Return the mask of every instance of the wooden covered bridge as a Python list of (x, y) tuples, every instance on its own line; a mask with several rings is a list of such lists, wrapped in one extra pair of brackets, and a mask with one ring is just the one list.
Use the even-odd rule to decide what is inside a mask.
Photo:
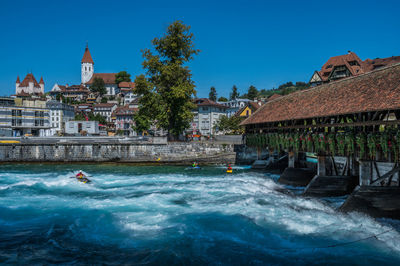
[(355, 210), (366, 211), (373, 215), (400, 218), (400, 184), (399, 180), (400, 140), (400, 63), (358, 76), (344, 79), (290, 94), (266, 103), (242, 123), (245, 127), (247, 145), (269, 150), (271, 152), (287, 152), (289, 156), (289, 168), (293, 169), (296, 165), (297, 155), (302, 152), (312, 152), (318, 155), (317, 175), (311, 179), (305, 190), (305, 194), (310, 195), (332, 196), (353, 192), (342, 207), (343, 210)]

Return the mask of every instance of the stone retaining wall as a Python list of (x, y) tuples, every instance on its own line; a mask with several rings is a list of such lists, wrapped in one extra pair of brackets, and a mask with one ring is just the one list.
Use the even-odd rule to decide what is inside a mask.
[(233, 145), (222, 145), (206, 143), (182, 143), (156, 144), (100, 144), (96, 143), (74, 144), (0, 144), (0, 162), (123, 162), (146, 163), (160, 163), (183, 164), (194, 161), (205, 164), (235, 163), (235, 154)]

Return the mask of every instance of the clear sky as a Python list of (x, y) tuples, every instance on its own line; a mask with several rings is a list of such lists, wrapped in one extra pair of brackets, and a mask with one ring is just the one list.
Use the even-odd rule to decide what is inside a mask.
[(362, 59), (400, 55), (400, 1), (372, 0), (354, 1), (290, 1), (286, 0), (274, 1), (190, 1), (186, 0), (180, 1), (91, 1), (87, 0), (51, 1), (36, 1), (0, 0), (0, 95), (9, 95), (15, 93), (15, 81), (18, 74), (22, 80), (29, 71), (39, 80), (42, 75), (45, 82), (45, 91), (49, 91), (54, 84), (80, 84), (80, 63), (87, 40), (95, 65), (95, 72), (118, 72), (124, 69), (134, 76), (143, 73), (141, 49), (151, 47), (151, 40), (162, 35), (173, 20), (181, 20), (192, 27), (196, 45), (201, 52), (190, 65), (199, 96), (207, 97), (210, 87), (215, 86), (219, 96), (228, 96), (233, 84), (237, 85), (242, 94), (251, 84), (260, 89), (270, 89), (288, 81), (309, 81), (314, 70), (318, 70), (329, 57), (353, 51)]

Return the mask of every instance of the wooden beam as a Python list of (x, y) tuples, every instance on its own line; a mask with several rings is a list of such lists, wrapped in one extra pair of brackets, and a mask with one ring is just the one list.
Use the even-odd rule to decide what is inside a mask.
[(400, 167), (396, 166), (393, 169), (382, 176), (371, 183), (370, 185), (374, 185), (383, 180), (400, 171)]
[(299, 129), (314, 128), (335, 127), (354, 127), (371, 126), (375, 126), (386, 125), (384, 126), (393, 125), (400, 125), (400, 120), (393, 120), (389, 121), (367, 121), (363, 122), (343, 123), (333, 123), (310, 125), (301, 125), (286, 126), (276, 127), (278, 126), (263, 127), (262, 129), (268, 130), (272, 130), (293, 129)]

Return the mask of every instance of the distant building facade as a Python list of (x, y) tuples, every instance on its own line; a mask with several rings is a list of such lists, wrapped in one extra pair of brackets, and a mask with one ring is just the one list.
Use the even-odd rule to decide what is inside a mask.
[(220, 104), (210, 100), (207, 98), (198, 98), (200, 99), (195, 99), (196, 109), (193, 111), (194, 115), (193, 121), (192, 121), (190, 130), (194, 133), (199, 133), (202, 135), (209, 136), (213, 135), (218, 134), (218, 130), (214, 128), (214, 127), (221, 117), (222, 116), (226, 115), (226, 111), (229, 107), (225, 105)]
[(17, 76), (15, 95), (18, 96), (43, 96), (44, 94), (44, 82), (42, 76), (41, 78), (39, 82), (39, 84), (32, 73), (28, 73), (21, 83), (18, 75), (18, 78)]
[(139, 109), (131, 107), (128, 105), (124, 105), (126, 106), (121, 106), (116, 109), (113, 114), (114, 117), (115, 115), (115, 128), (117, 132), (120, 131), (125, 136), (136, 136), (137, 134), (133, 128), (134, 124), (134, 120), (133, 117), (134, 113)]
[(0, 103), (0, 134), (4, 136), (13, 136), (17, 137), (26, 135), (41, 136), (46, 136), (50, 135), (50, 114), (49, 109), (46, 108), (46, 101), (31, 99), (27, 100), (19, 98), (1, 98)]
[(68, 121), (67, 123), (66, 121), (65, 133), (69, 135), (73, 135), (82, 134), (84, 131), (88, 134), (96, 135), (99, 134), (99, 125), (98, 121)]
[(236, 98), (238, 99), (231, 100), (227, 102), (216, 102), (219, 104), (223, 105), (227, 107), (226, 112), (227, 117), (231, 117), (235, 115), (239, 110), (241, 108), (247, 105), (250, 101), (249, 99), (242, 99)]
[(111, 122), (112, 120), (112, 114), (117, 107), (117, 104), (111, 103), (101, 103), (93, 105), (93, 114), (96, 115), (98, 114), (106, 118), (107, 122)]
[(53, 100), (46, 102), (46, 106), (49, 110), (50, 116), (50, 127), (51, 135), (60, 134), (66, 133), (65, 132), (65, 123), (74, 119), (75, 115), (73, 106)]

